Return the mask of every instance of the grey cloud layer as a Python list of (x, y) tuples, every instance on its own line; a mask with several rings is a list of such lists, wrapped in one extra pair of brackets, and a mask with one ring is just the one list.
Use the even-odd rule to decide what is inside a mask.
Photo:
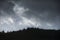
[(22, 4), (26, 7), (27, 7), (33, 11), (34, 12), (33, 16), (34, 15), (38, 17), (42, 20), (46, 22), (50, 22), (55, 24), (54, 28), (56, 25), (59, 29), (60, 27), (59, 23), (60, 25), (60, 1), (58, 0), (28, 0), (23, 2), (25, 4)]
[(0, 6), (0, 31), (10, 32), (11, 31), (16, 31), (25, 29), (29, 27), (35, 27), (45, 29), (53, 29), (57, 30), (60, 29), (60, 14), (59, 9), (60, 11), (59, 5), (60, 7), (59, 2), (60, 1), (53, 1), (55, 0), (49, 1), (43, 1), (39, 0), (41, 1), (35, 0), (22, 0), (18, 1), (20, 0), (16, 1), (17, 0), (13, 1), (4, 1), (4, 4), (2, 1), (0, 4), (1, 5), (3, 6)]

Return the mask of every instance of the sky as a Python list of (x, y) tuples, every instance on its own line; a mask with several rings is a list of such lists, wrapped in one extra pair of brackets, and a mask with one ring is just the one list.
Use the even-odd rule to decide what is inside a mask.
[(15, 31), (21, 30), (29, 28), (36, 28), (45, 29), (49, 29), (54, 30), (52, 29), (56, 30), (60, 30), (60, 7), (59, 3), (60, 5), (60, 0), (1, 0), (0, 3), (0, 32), (4, 31), (5, 33)]

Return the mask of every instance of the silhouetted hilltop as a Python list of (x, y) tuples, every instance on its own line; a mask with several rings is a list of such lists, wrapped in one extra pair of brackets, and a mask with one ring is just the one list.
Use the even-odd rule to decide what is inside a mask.
[(25, 30), (24, 28), (24, 30), (16, 31), (9, 33), (3, 33), (5, 32), (1, 33), (0, 34), (0, 39), (3, 40), (58, 40), (60, 35), (58, 34), (60, 34), (60, 30), (56, 31), (57, 30), (46, 30), (35, 28), (29, 28)]

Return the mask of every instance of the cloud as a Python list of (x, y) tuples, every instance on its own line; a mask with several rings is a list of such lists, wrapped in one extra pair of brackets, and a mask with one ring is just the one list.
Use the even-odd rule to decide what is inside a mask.
[[(34, 20), (34, 22), (31, 20), (23, 16), (23, 13), (24, 15), (26, 11), (30, 11), (29, 10), (28, 8), (24, 9), (26, 8), (19, 6), (18, 4), (15, 4), (14, 8), (13, 6), (13, 10), (15, 14), (15, 16), (11, 16), (10, 14), (10, 16), (6, 15), (5, 16), (1, 16), (0, 21), (0, 27), (1, 29), (0, 30), (6, 32), (14, 31), (18, 30), (22, 30), (29, 27), (37, 25), (36, 24)], [(4, 15), (4, 13), (6, 12), (2, 11), (3, 15)], [(19, 22), (18, 20), (19, 18)], [(15, 17), (16, 17), (16, 18), (15, 19)]]
[[(9, 10), (9, 9), (8, 10), (9, 10), (9, 12), (6, 11), (4, 10), (2, 8), (1, 13), (2, 15), (0, 15), (0, 33), (1, 31), (4, 31), (6, 34), (7, 32), (18, 31), (19, 30), (27, 29), (28, 27), (33, 27), (33, 28), (40, 28), (40, 29), (51, 29), (51, 30), (54, 29), (54, 30), (59, 30), (60, 28), (59, 27), (60, 26), (58, 22), (59, 22), (59, 18), (57, 17), (57, 19), (56, 20), (52, 20), (55, 19), (55, 16), (51, 16), (52, 14), (49, 13), (53, 13), (49, 11), (47, 11), (47, 10), (43, 12), (38, 12), (38, 11), (34, 10), (35, 8), (34, 9), (33, 8), (25, 7), (25, 6), (22, 6), (22, 2), (21, 3), (20, 2), (19, 3), (14, 1), (10, 1), (11, 3), (15, 5), (11, 8), (12, 11)], [(36, 5), (37, 9), (39, 8)], [(32, 4), (33, 5), (33, 3)], [(55, 22), (55, 21), (57, 21)], [(41, 5), (41, 4), (40, 4)], [(27, 6), (27, 5), (26, 5)], [(10, 8), (10, 7), (9, 8)], [(40, 9), (39, 9), (40, 10)], [(57, 25), (58, 24), (58, 25)]]

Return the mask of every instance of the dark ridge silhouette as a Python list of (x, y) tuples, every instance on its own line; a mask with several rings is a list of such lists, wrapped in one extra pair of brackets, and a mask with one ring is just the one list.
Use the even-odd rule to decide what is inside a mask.
[(60, 34), (60, 30), (55, 31), (57, 30), (45, 30), (37, 28), (29, 28), (25, 30), (24, 28), (24, 30), (16, 31), (8, 33), (3, 33), (5, 32), (0, 33), (0, 40), (59, 40), (60, 35), (58, 34)]

